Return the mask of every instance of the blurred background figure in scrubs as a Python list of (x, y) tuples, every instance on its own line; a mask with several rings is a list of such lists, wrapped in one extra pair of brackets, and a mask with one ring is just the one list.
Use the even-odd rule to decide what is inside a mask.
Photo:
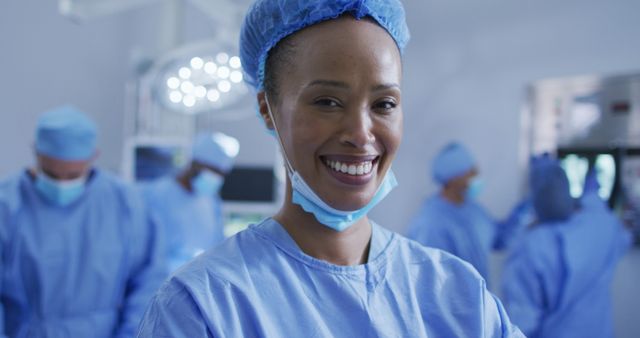
[(172, 272), (178, 267), (204, 251), (224, 241), (222, 203), (219, 193), (224, 182), (224, 178), (231, 170), (239, 150), (239, 143), (237, 139), (219, 132), (198, 134), (193, 141), (191, 163), (180, 174), (174, 177), (166, 177), (153, 182), (142, 185), (143, 193), (149, 209), (155, 213), (167, 235), (165, 254), (167, 258), (169, 271)]
[(558, 162), (547, 157), (533, 162), (530, 180), (533, 203), (537, 217), (536, 225), (526, 230), (525, 234), (514, 247), (506, 264), (503, 276), (503, 292), (505, 304), (510, 315), (528, 337), (614, 337), (611, 298), (611, 283), (617, 263), (630, 246), (631, 236), (598, 195), (598, 186), (595, 173), (591, 172), (586, 181), (583, 194), (577, 211), (569, 189), (569, 182), (564, 171)]
[(527, 212), (531, 204), (527, 201), (521, 202), (504, 222), (496, 222), (476, 200), (477, 196), (481, 193), (483, 186), (475, 160), (467, 148), (460, 143), (452, 142), (443, 147), (432, 162), (432, 178), (442, 186), (441, 190), (424, 202), (420, 210), (409, 225), (407, 236), (427, 246), (438, 248), (449, 252), (471, 263), (485, 279), (489, 279), (489, 257), (491, 250), (504, 248), (524, 226)]
[(148, 301), (165, 276), (158, 233), (145, 210), (142, 198), (120, 180), (92, 166), (96, 156), (96, 125), (85, 114), (67, 105), (44, 113), (38, 120), (35, 136), (36, 165), (0, 182), (0, 246), (2, 250), (0, 296), (0, 337), (132, 337)]

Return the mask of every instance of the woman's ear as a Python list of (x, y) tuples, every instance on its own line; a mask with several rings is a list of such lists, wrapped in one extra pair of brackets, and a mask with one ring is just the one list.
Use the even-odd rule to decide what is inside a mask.
[[(261, 91), (257, 94), (257, 98), (259, 106), (259, 112), (264, 122), (266, 127), (270, 130), (274, 130), (274, 126), (273, 121), (269, 113), (269, 107), (267, 102), (266, 95), (265, 91)], [(271, 106), (271, 109), (273, 109), (273, 106)], [(273, 110), (270, 112), (274, 113)], [(272, 102), (268, 103), (272, 104)]]

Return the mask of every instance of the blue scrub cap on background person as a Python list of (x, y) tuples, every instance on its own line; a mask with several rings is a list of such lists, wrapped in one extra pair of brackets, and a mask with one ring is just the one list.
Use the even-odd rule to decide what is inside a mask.
[(396, 43), (401, 53), (408, 42), (410, 37), (408, 26), (406, 25), (404, 8), (399, 0), (258, 0), (252, 6), (246, 16), (242, 28), (240, 42), (240, 55), (245, 75), (245, 81), (258, 90), (263, 88), (265, 62), (269, 51), (282, 39), (304, 28), (320, 22), (336, 18), (347, 13), (352, 14), (355, 18), (360, 19), (368, 16), (372, 18), (389, 33)]
[(531, 188), (532, 194), (533, 205), (539, 221), (542, 222), (563, 221), (570, 217), (574, 209), (574, 201), (570, 194), (570, 189), (568, 180), (566, 174), (557, 161), (555, 162), (545, 162), (532, 167), (532, 171), (531, 175), (536, 177), (530, 180), (532, 184)]
[(88, 116), (71, 106), (62, 106), (42, 114), (37, 123), (35, 139), (35, 144), (36, 152), (56, 159), (72, 161), (83, 160), (88, 160), (95, 154), (96, 148), (97, 128), (95, 124)]
[(192, 160), (215, 168), (225, 173), (229, 172), (233, 166), (236, 157), (239, 151), (240, 146), (238, 140), (235, 138), (219, 132), (214, 133), (204, 133), (198, 134), (195, 138), (192, 149)]
[(435, 157), (432, 164), (432, 173), (434, 180), (442, 184), (446, 184), (450, 180), (466, 173), (476, 167), (476, 161), (468, 150), (461, 143), (453, 142), (445, 146)]

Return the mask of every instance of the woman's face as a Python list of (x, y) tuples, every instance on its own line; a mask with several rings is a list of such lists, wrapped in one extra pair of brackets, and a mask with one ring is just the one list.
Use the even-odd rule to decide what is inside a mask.
[[(325, 202), (338, 210), (353, 210), (363, 207), (371, 200), (390, 167), (399, 146), (402, 134), (401, 82), (401, 61), (399, 52), (394, 41), (385, 30), (370, 20), (357, 20), (349, 16), (345, 16), (306, 28), (291, 37), (293, 47), (292, 63), (281, 68), (277, 78), (278, 98), (270, 98), (271, 109), (287, 155), (293, 167)], [(261, 110), (268, 126), (272, 125), (267, 113), (263, 94), (259, 94)]]

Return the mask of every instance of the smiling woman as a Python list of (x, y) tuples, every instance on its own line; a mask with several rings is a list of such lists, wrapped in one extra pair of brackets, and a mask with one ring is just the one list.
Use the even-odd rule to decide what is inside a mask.
[(258, 0), (246, 16), (241, 38), (241, 55), (247, 82), (256, 88), (260, 113), (267, 127), (273, 131), (282, 149), (288, 173), (285, 202), (277, 214), (239, 234), (193, 261), (172, 277), (158, 293), (141, 324), (139, 337), (346, 337), (350, 336), (419, 337), (521, 337), (521, 333), (510, 322), (499, 301), (487, 291), (484, 281), (470, 265), (441, 251), (426, 248), (386, 230), (368, 219), (367, 213), (392, 190), (397, 183), (391, 167), (402, 138), (401, 54), (409, 38), (402, 5), (398, 0), (322, 0), (318, 1)]

